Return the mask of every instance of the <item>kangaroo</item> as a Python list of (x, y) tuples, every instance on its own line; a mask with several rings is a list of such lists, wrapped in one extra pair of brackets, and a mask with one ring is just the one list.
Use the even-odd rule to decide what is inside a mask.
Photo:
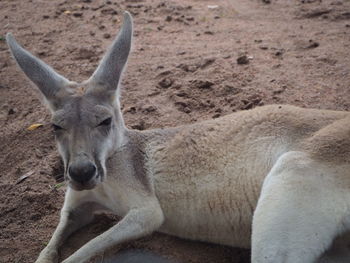
[(184, 238), (252, 249), (251, 258), (252, 263), (268, 263), (349, 262), (350, 256), (346, 252), (346, 244), (336, 253), (324, 253), (340, 235), (348, 233), (350, 226), (350, 112), (306, 109), (285, 105), (270, 105), (231, 114), (220, 118), (178, 127), (141, 131), (131, 130), (125, 127), (119, 101), (120, 81), (131, 47), (133, 27), (131, 14), (125, 12), (122, 28), (92, 76), (81, 84), (69, 81), (19, 45), (9, 32), (6, 37), (11, 52), (18, 65), (42, 93), (52, 114), (52, 123), (59, 151), (64, 163), (65, 179), (68, 185), (59, 223), (50, 241), (40, 254), (36, 263), (58, 262), (60, 246), (71, 233), (91, 222), (94, 214), (99, 211), (109, 211), (122, 217), (121, 221), (83, 246), (62, 262), (67, 263), (87, 262), (96, 255), (121, 243), (144, 236), (156, 231)]

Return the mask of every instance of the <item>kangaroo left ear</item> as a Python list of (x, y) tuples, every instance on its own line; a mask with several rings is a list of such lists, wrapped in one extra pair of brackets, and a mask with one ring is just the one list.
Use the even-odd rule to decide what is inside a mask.
[(70, 83), (67, 79), (55, 72), (52, 68), (20, 46), (10, 32), (6, 34), (6, 40), (12, 54), (19, 66), (30, 80), (37, 86), (48, 102), (51, 109), (54, 109), (60, 99), (66, 95), (67, 95), (67, 91), (66, 87), (68, 87)]
[(101, 92), (102, 94), (114, 99), (116, 94), (123, 70), (127, 61), (130, 52), (132, 39), (133, 29), (132, 17), (129, 12), (125, 12), (123, 25), (118, 35), (112, 44), (112, 45), (103, 58), (100, 63), (96, 70), (88, 81), (90, 87), (87, 89), (87, 93), (97, 92)]

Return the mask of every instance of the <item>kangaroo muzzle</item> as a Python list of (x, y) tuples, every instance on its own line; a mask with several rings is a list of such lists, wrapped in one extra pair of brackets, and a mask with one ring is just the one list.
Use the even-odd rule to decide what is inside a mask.
[(97, 174), (97, 168), (95, 164), (88, 160), (78, 160), (72, 163), (71, 163), (68, 169), (69, 177), (75, 182), (83, 185), (89, 183)]

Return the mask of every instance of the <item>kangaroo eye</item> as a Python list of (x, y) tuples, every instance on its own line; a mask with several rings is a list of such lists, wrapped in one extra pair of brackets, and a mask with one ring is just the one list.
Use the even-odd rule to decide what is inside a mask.
[(56, 131), (64, 129), (62, 127), (55, 124), (52, 124), (52, 126), (55, 132)]
[(99, 124), (98, 126), (109, 126), (111, 124), (112, 118), (110, 118), (112, 117), (108, 118), (104, 120), (100, 123)]

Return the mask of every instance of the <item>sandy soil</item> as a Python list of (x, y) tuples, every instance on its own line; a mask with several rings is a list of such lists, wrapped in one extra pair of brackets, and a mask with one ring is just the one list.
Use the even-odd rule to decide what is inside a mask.
[[(40, 251), (48, 241), (58, 221), (59, 210), (62, 205), (65, 188), (57, 184), (62, 176), (62, 170), (49, 122), (49, 113), (40, 103), (38, 93), (18, 69), (9, 54), (4, 38), (5, 33), (11, 31), (24, 46), (68, 78), (77, 81), (85, 80), (94, 70), (106, 47), (110, 44), (120, 25), (122, 10), (128, 10), (134, 15), (135, 33), (133, 50), (123, 82), (122, 106), (127, 126), (137, 129), (145, 129), (178, 125), (218, 117), (240, 110), (244, 110), (265, 104), (285, 103), (306, 107), (340, 110), (350, 110), (349, 72), (350, 68), (350, 1), (306, 0), (298, 1), (276, 0), (187, 1), (133, 0), (118, 1), (86, 0), (35, 1), (29, 0), (1, 0), (0, 5), (0, 223), (0, 262), (33, 262)], [(156, 233), (152, 236), (118, 246), (114, 251), (133, 248), (149, 250), (179, 262), (205, 263), (210, 262), (249, 262), (249, 251), (183, 240)], [(114, 224), (116, 219), (109, 216), (99, 216), (94, 224), (75, 234), (63, 247), (62, 258), (66, 257), (85, 242)], [(30, 132), (25, 128), (34, 123), (44, 123), (43, 127)], [(30, 175), (24, 181), (19, 180), (22, 175)], [(238, 61), (247, 64), (237, 64), (237, 58), (247, 55)], [(212, 10), (207, 5), (220, 5)]]

